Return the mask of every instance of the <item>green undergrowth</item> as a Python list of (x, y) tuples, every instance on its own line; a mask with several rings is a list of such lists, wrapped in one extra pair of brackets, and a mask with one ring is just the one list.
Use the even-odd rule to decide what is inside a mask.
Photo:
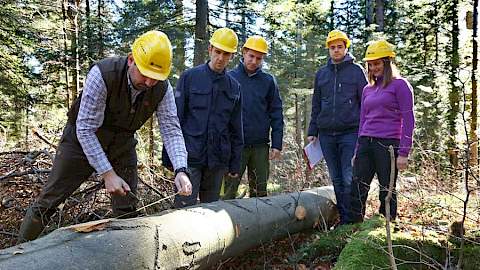
[[(320, 263), (327, 262), (335, 265), (333, 269), (342, 270), (347, 269), (390, 269), (386, 240), (385, 220), (377, 215), (361, 224), (347, 225), (340, 226), (336, 229), (331, 231), (317, 234), (314, 241), (302, 247), (289, 261), (296, 263), (301, 263), (313, 267)], [(400, 228), (399, 232), (392, 233), (393, 249), (398, 269), (444, 269), (447, 259), (452, 266), (457, 263), (459, 252), (458, 246), (449, 242), (445, 236), (434, 231), (426, 231), (420, 232), (414, 227)], [(480, 269), (480, 261), (477, 257), (480, 252), (480, 245), (465, 245), (463, 269), (467, 270)]]

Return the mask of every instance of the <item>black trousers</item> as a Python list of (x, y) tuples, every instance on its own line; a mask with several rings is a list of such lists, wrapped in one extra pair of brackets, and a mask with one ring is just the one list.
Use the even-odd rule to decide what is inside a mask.
[[(370, 185), (375, 174), (376, 174), (379, 181), (380, 192), (379, 197), (381, 203), (379, 212), (385, 216), (385, 200), (387, 196), (389, 187), (391, 168), (391, 160), (389, 150), (391, 144), (394, 148), (395, 159), (398, 156), (399, 139), (386, 139), (363, 136), (359, 138), (357, 151), (353, 169), (353, 174), (351, 196), (351, 203), (350, 220), (353, 222), (361, 222), (364, 218), (368, 193), (370, 189)], [(398, 174), (398, 170), (395, 162), (395, 180), (393, 186), (393, 191), (392, 198), (390, 202), (390, 213), (392, 221), (396, 218), (397, 210), (397, 201), (395, 189)]]

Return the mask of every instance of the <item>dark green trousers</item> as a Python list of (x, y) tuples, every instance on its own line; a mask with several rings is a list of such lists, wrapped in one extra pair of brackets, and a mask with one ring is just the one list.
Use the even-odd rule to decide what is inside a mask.
[(236, 197), (239, 184), (246, 169), (247, 169), (249, 188), (249, 193), (250, 197), (262, 197), (267, 196), (267, 180), (269, 176), (269, 152), (270, 148), (268, 144), (261, 144), (263, 145), (245, 146), (242, 153), (241, 169), (239, 177), (235, 178), (227, 177), (229, 176), (224, 177), (224, 195), (223, 199), (233, 199)]
[[(67, 126), (65, 130), (58, 148), (51, 172), (46, 183), (37, 199), (31, 205), (28, 210), (20, 228), (18, 241), (23, 242), (35, 239), (40, 235), (59, 205), (65, 201), (90, 176), (94, 173), (94, 169), (89, 164), (80, 146), (70, 136), (74, 130)], [(110, 161), (114, 170), (117, 174), (129, 184), (132, 192), (136, 193), (138, 181), (135, 148)], [(135, 211), (137, 202), (134, 196), (123, 196), (115, 195), (111, 197), (113, 216), (118, 216)]]

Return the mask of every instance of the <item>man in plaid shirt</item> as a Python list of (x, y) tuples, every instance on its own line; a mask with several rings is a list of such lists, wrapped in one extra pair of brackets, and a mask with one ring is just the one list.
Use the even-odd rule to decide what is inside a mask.
[(107, 192), (111, 195), (114, 216), (130, 217), (135, 216), (137, 198), (135, 194), (138, 182), (135, 132), (155, 113), (157, 117), (161, 134), (167, 151), (171, 158), (175, 173), (175, 182), (179, 195), (190, 195), (192, 191), (187, 164), (187, 153), (177, 114), (172, 87), (167, 79), (171, 69), (172, 49), (168, 37), (161, 31), (149, 31), (136, 39), (132, 46), (132, 52), (126, 57), (112, 57), (101, 60), (92, 67), (87, 75), (83, 92), (68, 113), (68, 121), (57, 149), (57, 153), (49, 179), (38, 197), (28, 210), (20, 229), (19, 242), (34, 240), (43, 230), (57, 206), (64, 202), (94, 171), (103, 177)]

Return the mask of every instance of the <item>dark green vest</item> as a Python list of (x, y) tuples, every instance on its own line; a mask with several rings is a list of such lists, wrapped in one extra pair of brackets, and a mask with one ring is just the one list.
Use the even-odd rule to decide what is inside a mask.
[[(96, 63), (100, 70), (107, 89), (107, 97), (103, 123), (97, 131), (96, 134), (106, 154), (111, 158), (112, 154), (116, 156), (126, 151), (133, 150), (137, 141), (133, 137), (134, 133), (149, 119), (156, 110), (158, 105), (162, 101), (167, 89), (168, 81), (159, 81), (157, 85), (153, 88), (143, 92), (138, 95), (134, 104), (131, 103), (131, 95), (128, 86), (127, 72), (128, 66), (126, 57), (113, 57), (104, 59)], [(68, 112), (68, 123), (75, 128), (82, 95), (81, 93)], [(76, 132), (73, 132), (76, 139)]]

